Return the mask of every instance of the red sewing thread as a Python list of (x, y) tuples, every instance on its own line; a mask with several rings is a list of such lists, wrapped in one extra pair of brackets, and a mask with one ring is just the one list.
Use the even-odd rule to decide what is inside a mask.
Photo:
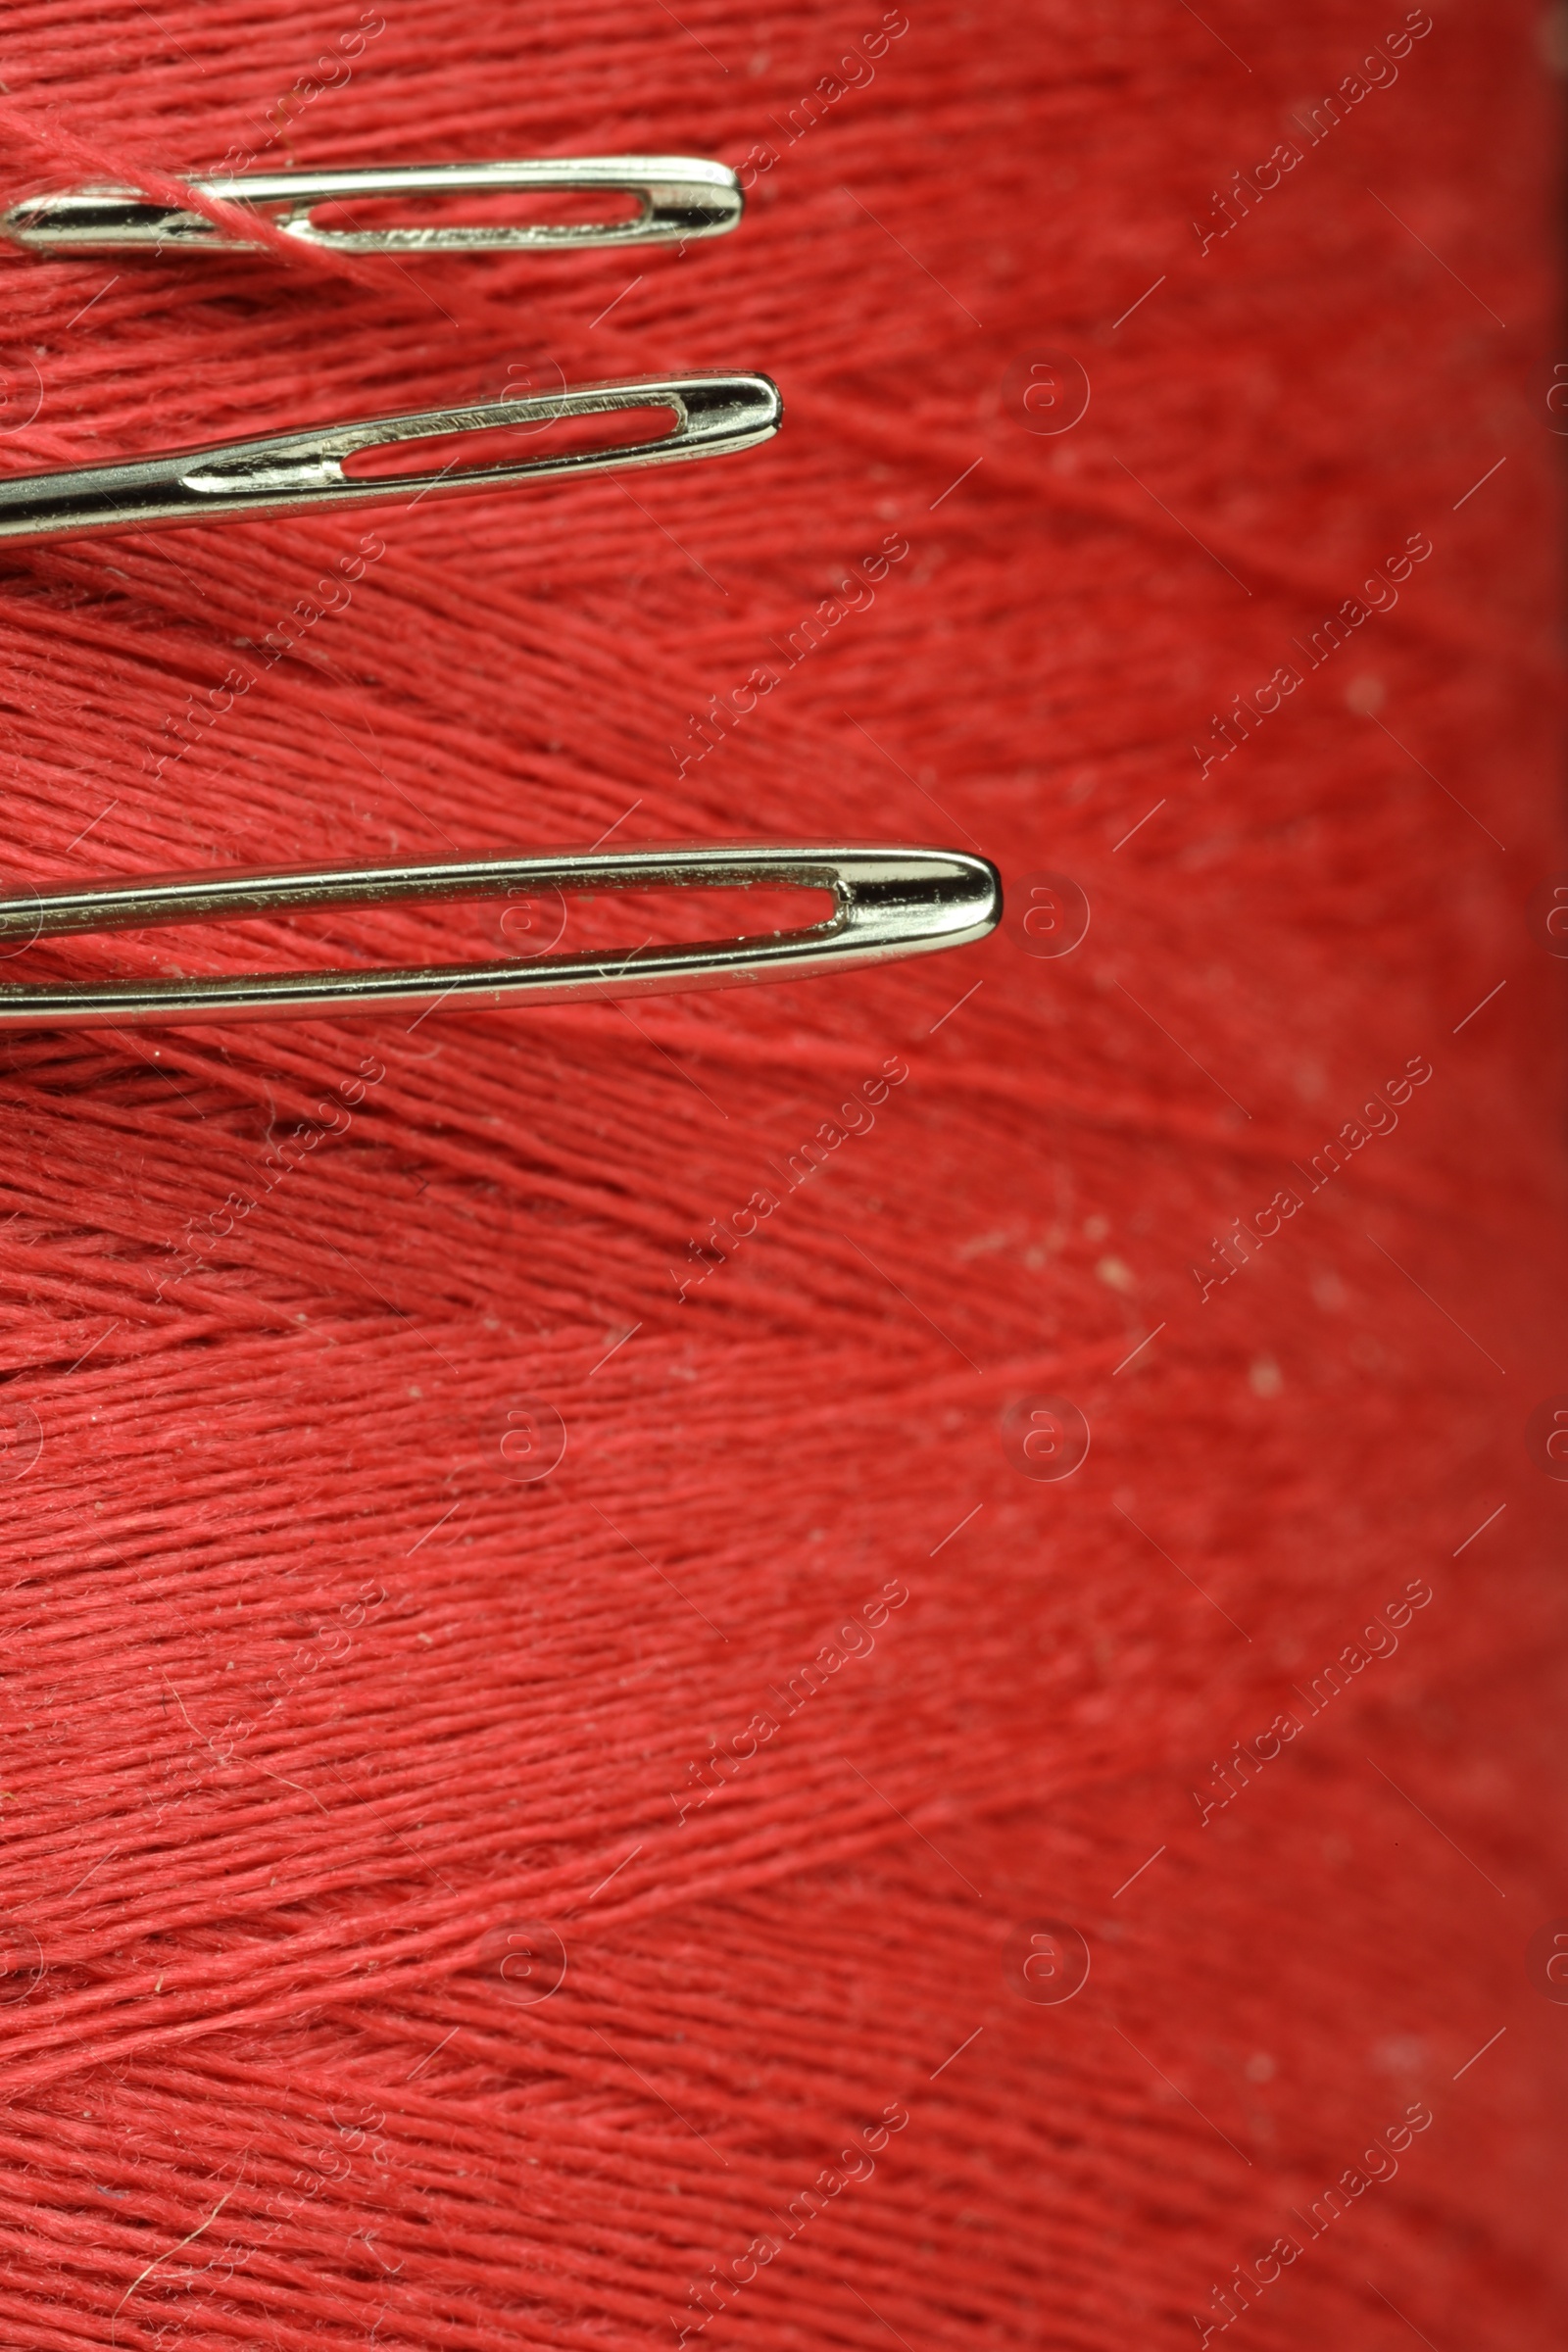
[[(820, 987), (521, 1015), (9, 1040), (0, 1207), (5, 1324), (3, 2339), (36, 2348), (928, 2346), (1547, 2346), (1563, 2281), (1542, 2180), (1563, 2065), (1544, 1701), (1559, 1511), (1560, 994), (1530, 895), (1559, 872), (1555, 104), (1531, 12), (1154, 10), (646, 6), (88, 10), (41, 0), (8, 28), (2, 193), (217, 169), (632, 151), (721, 156), (750, 190), (739, 233), (684, 251), (392, 264), (293, 258), (7, 260), (1, 465), (26, 469), (682, 367), (762, 368), (786, 394), (783, 435), (743, 460), (462, 502), (7, 551), (1, 599), (9, 887), (127, 871), (727, 836), (973, 843), (1005, 869), (1009, 926), (983, 949)], [(384, 914), (333, 952), (497, 951), (494, 910)], [(244, 956), (234, 939), (82, 942), (76, 962)], [(256, 935), (261, 960), (325, 951), (321, 924)], [(625, 938), (632, 902), (568, 918)]]

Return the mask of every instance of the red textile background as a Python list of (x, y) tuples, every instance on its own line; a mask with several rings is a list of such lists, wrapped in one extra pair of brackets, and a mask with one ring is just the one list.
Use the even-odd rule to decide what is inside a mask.
[[(1558, 867), (1557, 98), (1528, 7), (1313, 10), (860, 5), (232, 6), (11, 6), (0, 109), (5, 193), (214, 166), (683, 150), (747, 164), (752, 210), (737, 235), (685, 253), (437, 262), (5, 260), (3, 466), (33, 468), (624, 374), (732, 365), (778, 377), (785, 431), (747, 458), (551, 491), (5, 552), (0, 594), (10, 878), (738, 835), (979, 843), (1012, 883), (1012, 922), (986, 947), (820, 987), (506, 1016), (11, 1039), (0, 1048), (5, 1483), (0, 2336), (30, 2347), (976, 2346), (1547, 2347), (1559, 2337), (1563, 2256), (1548, 2220), (1565, 2029), (1537, 1934), (1566, 1913), (1550, 1705), (1563, 1494), (1525, 1424), (1568, 1380), (1560, 1344), (1561, 992), (1526, 907)], [(1041, 870), (1086, 894), (1089, 934), (1063, 956), (1020, 929)], [(1093, 1440), (1072, 1477), (1020, 1451), (1035, 1399), (1067, 1399)], [(495, 940), (494, 911), (361, 928), (386, 954)]]

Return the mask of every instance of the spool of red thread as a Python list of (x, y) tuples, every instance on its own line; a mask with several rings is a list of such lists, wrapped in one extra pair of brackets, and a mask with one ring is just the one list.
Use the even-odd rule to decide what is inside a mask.
[[(680, 151), (732, 162), (751, 209), (732, 238), (627, 259), (8, 261), (0, 465), (22, 470), (647, 371), (765, 368), (786, 393), (781, 438), (733, 463), (465, 502), (10, 551), (0, 613), (10, 729), (6, 881), (643, 839), (909, 839), (980, 847), (1009, 878), (1009, 925), (984, 947), (842, 983), (541, 1014), (8, 1041), (0, 1209), (5, 1590), (4, 2339), (38, 2347), (953, 2346), (1549, 2346), (1563, 2285), (1544, 2185), (1562, 2077), (1568, 1897), (1545, 1825), (1561, 1767), (1546, 1729), (1562, 1508), (1560, 820), (1558, 94), (1528, 11), (1155, 12), (682, 8), (167, 6), (113, 22), (46, 0), (7, 42), (0, 192), (300, 165)], [(488, 917), (419, 911), (355, 933), (389, 957), (497, 942)]]

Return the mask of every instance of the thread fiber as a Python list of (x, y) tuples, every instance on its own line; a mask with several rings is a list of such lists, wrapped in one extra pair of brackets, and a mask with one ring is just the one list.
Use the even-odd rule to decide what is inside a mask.
[[(2, 465), (21, 471), (640, 373), (759, 368), (783, 387), (783, 434), (746, 457), (544, 490), (26, 548), (0, 561), (8, 882), (679, 839), (916, 840), (982, 849), (1007, 877), (1008, 923), (984, 947), (817, 985), (528, 1013), (10, 1038), (0, 1046), (5, 1891), (0, 2339), (32, 2348), (963, 2347), (1542, 2347), (1559, 2340), (1564, 2260), (1549, 2191), (1566, 2017), (1547, 1970), (1562, 1881), (1555, 1665), (1563, 1489), (1531, 1414), (1568, 1387), (1561, 1343), (1561, 990), (1532, 898), (1561, 868), (1557, 97), (1533, 8), (1026, 8), (591, 0), (574, 7), (12, 3), (0, 109), (1, 194), (210, 170), (641, 151), (720, 156), (749, 182), (741, 230), (684, 251), (459, 260), (6, 258)], [(38, 949), (15, 972), (498, 949), (495, 909)], [(634, 946), (634, 901), (569, 918)]]

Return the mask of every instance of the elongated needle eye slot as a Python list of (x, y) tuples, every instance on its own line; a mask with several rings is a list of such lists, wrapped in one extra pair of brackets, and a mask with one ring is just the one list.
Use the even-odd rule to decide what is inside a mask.
[(18, 900), (32, 909), (24, 927), (0, 939), (0, 962), (14, 965), (5, 978), (24, 979), (41, 960), (52, 977), (66, 956), (88, 963), (97, 975), (153, 978), (232, 969), (242, 960), (276, 969), (305, 957), (325, 970), (338, 958), (359, 971), (396, 963), (414, 955), (432, 962), (495, 956), (525, 960), (556, 952), (601, 957), (612, 970), (650, 947), (802, 934), (833, 922), (839, 909), (831, 888), (672, 886), (648, 890), (514, 888), (503, 897), (471, 895), (360, 905), (319, 904), (273, 911), (237, 910), (220, 923), (186, 906), (175, 918), (105, 925), (74, 949), (42, 936), (39, 899)]
[(669, 438), (680, 422), (673, 409), (637, 406), (598, 413), (545, 416), (527, 421), (405, 441), (388, 441), (350, 453), (341, 463), (347, 478), (420, 479), (433, 475), (448, 478), (536, 462), (541, 458), (590, 457), (613, 449), (629, 449)]
[(588, 187), (578, 189), (538, 187), (461, 194), (404, 194), (318, 200), (308, 207), (310, 228), (320, 235), (376, 234), (390, 230), (444, 233), (456, 229), (593, 228), (637, 222), (647, 215), (647, 201), (631, 188)]
[[(77, 935), (197, 923), (232, 923), (324, 912), (337, 916), (466, 901), (499, 901), (501, 958), (470, 961), (35, 981), (0, 977), (0, 1027), (172, 1024), (414, 1008), (421, 1015), (447, 1004), (484, 1008), (731, 987), (800, 978), (959, 945), (985, 937), (1001, 916), (1000, 880), (986, 860), (944, 850), (708, 845), (532, 857), (502, 855), (402, 866), (165, 876), (44, 894), (24, 889), (0, 901), (0, 953)], [(754, 892), (826, 906), (819, 918), (713, 937), (714, 893), (729, 901)], [(564, 908), (584, 896), (612, 899), (613, 926), (604, 944), (572, 945)], [(649, 896), (708, 896), (707, 928), (670, 904), (647, 920)]]
[(611, 961), (652, 946), (711, 942), (723, 938), (769, 938), (802, 933), (834, 921), (838, 904), (830, 889), (784, 888), (766, 883), (753, 888), (710, 886), (636, 892), (608, 890), (507, 899), (495, 914), (488, 909), (469, 910), (505, 949), (527, 956), (555, 950), (605, 955)]

